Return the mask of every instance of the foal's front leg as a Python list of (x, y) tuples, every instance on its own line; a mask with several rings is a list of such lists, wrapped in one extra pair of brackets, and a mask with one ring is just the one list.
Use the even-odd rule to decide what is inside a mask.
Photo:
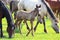
[(30, 29), (28, 26), (27, 21), (25, 21), (28, 31), (30, 31), (25, 35), (28, 36), (31, 30)]
[(31, 25), (31, 30), (30, 29), (26, 36), (28, 36), (31, 31), (32, 34), (32, 36), (34, 36), (33, 31), (33, 21), (30, 21)]
[(31, 21), (31, 29), (32, 33), (31, 31), (32, 35), (33, 36), (34, 36), (33, 31), (33, 21)]
[(26, 20), (25, 22), (28, 30), (30, 30), (29, 26), (28, 25)]

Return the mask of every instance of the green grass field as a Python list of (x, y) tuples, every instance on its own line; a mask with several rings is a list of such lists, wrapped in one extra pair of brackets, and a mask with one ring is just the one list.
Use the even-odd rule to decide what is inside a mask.
[[(50, 20), (48, 19), (47, 18), (46, 25), (46, 26), (48, 33), (44, 33), (43, 27), (44, 29), (43, 24), (39, 24), (37, 28), (36, 32), (34, 32), (34, 36), (32, 36), (30, 32), (29, 36), (26, 36), (27, 32), (28, 32), (26, 28), (26, 25), (23, 25), (22, 30), (22, 36), (19, 32), (18, 29), (14, 31), (16, 31), (16, 32), (13, 38), (9, 39), (8, 36), (8, 34), (6, 30), (7, 26), (6, 19), (4, 17), (2, 21), (3, 21), (2, 25), (3, 23), (3, 32), (5, 37), (6, 35), (6, 38), (0, 38), (0, 40), (60, 40), (60, 34), (56, 34), (54, 30), (52, 29)], [(36, 22), (36, 20), (34, 23), (35, 26)], [(29, 24), (30, 26), (30, 23)]]

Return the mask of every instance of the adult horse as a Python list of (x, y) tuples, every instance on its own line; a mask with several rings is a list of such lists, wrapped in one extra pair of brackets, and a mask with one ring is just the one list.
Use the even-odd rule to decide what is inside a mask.
[[(48, 5), (50, 4), (47, 4), (47, 6), (42, 2), (42, 0), (21, 0), (19, 1), (17, 9), (18, 8), (18, 10), (25, 10), (25, 11), (30, 11), (34, 9), (36, 4), (38, 4), (38, 5), (41, 4), (42, 6), (41, 6), (41, 11), (40, 12), (43, 13), (41, 15), (43, 20), (43, 24), (44, 24), (44, 30), (45, 32), (48, 32), (46, 31), (46, 25), (45, 24), (44, 16), (45, 14), (49, 14), (51, 18), (50, 19), (52, 18), (52, 20), (51, 21), (53, 21), (52, 24), (54, 24), (54, 25), (52, 25), (53, 29), (55, 29), (56, 32), (60, 32), (58, 31), (58, 28), (54, 28), (57, 27), (57, 25), (54, 27), (55, 23), (54, 19), (57, 20), (55, 19), (53, 12), (51, 9)], [(15, 3), (13, 2), (11, 3), (10, 7), (11, 7), (11, 11), (13, 7), (12, 7), (12, 3)], [(40, 19), (39, 18), (37, 24), (38, 24)], [(34, 28), (36, 30), (36, 27)], [(47, 6), (49, 7), (47, 8)], [(46, 3), (48, 3), (46, 2)], [(28, 5), (30, 5), (28, 6)], [(48, 10), (50, 10), (48, 11)], [(16, 8), (15, 8), (16, 9)], [(14, 9), (13, 9), (14, 10)], [(39, 16), (40, 17), (40, 16)], [(37, 25), (36, 25), (37, 26)]]
[(14, 26), (15, 28), (14, 23), (12, 19), (10, 11), (9, 11), (3, 3), (4, 2), (0, 1), (0, 37), (5, 37), (3, 36), (2, 27), (2, 18), (6, 17), (7, 23), (8, 25), (7, 30), (9, 37), (10, 38), (11, 38), (14, 31)]
[[(53, 12), (48, 3), (44, 0), (20, 0), (20, 2), (18, 4), (18, 10), (22, 10), (25, 9), (26, 11), (30, 11), (34, 9), (36, 4), (39, 4), (37, 5), (41, 4), (41, 8), (40, 15), (42, 16), (44, 27), (44, 32), (47, 32), (45, 24), (44, 16), (47, 14), (51, 15), (49, 16), (51, 20), (53, 29), (54, 29), (56, 33), (59, 33), (59, 29), (57, 23), (56, 24), (56, 19)], [(36, 28), (37, 27), (33, 28), (36, 29)]]

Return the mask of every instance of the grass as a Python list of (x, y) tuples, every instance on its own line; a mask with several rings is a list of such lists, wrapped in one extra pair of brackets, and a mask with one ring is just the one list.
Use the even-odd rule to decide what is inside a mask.
[[(18, 29), (14, 31), (16, 31), (16, 32), (13, 38), (9, 39), (8, 36), (8, 34), (6, 30), (7, 26), (6, 19), (4, 17), (2, 21), (3, 23), (2, 22), (3, 26), (3, 32), (5, 37), (6, 35), (6, 38), (0, 38), (0, 40), (60, 40), (60, 34), (56, 34), (54, 30), (52, 29), (50, 20), (48, 19), (47, 18), (46, 25), (46, 26), (48, 33), (44, 33), (43, 27), (44, 29), (43, 24), (39, 24), (37, 28), (36, 32), (34, 32), (34, 36), (32, 36), (30, 32), (29, 36), (26, 36), (27, 32), (28, 32), (26, 28), (26, 25), (23, 25), (22, 30), (22, 36), (19, 32)], [(34, 21), (34, 26), (36, 23), (36, 21)], [(29, 24), (30, 26), (30, 23)], [(59, 26), (60, 26), (60, 25), (59, 24)]]

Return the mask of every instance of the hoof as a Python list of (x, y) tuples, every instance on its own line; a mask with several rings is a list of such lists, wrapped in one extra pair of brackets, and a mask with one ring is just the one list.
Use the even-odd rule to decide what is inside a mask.
[(48, 33), (46, 32), (48, 31), (44, 30), (45, 33)]

